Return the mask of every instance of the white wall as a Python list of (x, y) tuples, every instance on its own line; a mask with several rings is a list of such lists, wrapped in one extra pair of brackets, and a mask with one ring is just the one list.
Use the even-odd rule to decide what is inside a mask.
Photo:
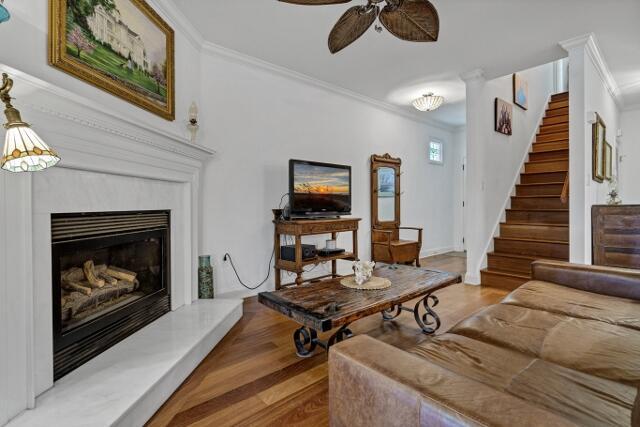
[(624, 111), (621, 116), (621, 122), (622, 136), (619, 145), (619, 155), (622, 156), (620, 163), (618, 177), (620, 197), (624, 204), (640, 204), (640, 168), (637, 167), (640, 163), (640, 109), (636, 109), (629, 111)]
[[(207, 94), (202, 107), (203, 134), (207, 141), (214, 141), (218, 156), (209, 166), (204, 178), (204, 251), (212, 254), (215, 263), (217, 292), (224, 293), (243, 290), (236, 280), (228, 263), (221, 262), (225, 251), (231, 253), (242, 278), (251, 285), (265, 277), (273, 243), (273, 229), (271, 209), (277, 207), (281, 196), (288, 191), (288, 159), (296, 158), (352, 165), (353, 215), (362, 218), (359, 237), (359, 254), (362, 259), (370, 258), (370, 196), (369, 159), (371, 155), (389, 153), (402, 159), (402, 221), (403, 225), (424, 227), (423, 254), (454, 249), (453, 226), (455, 169), (453, 165), (452, 135), (448, 130), (426, 125), (348, 97), (247, 64), (213, 54), (203, 57), (203, 93)], [(437, 137), (445, 143), (445, 166), (430, 164), (427, 157), (427, 145), (430, 137)], [(339, 246), (350, 248), (350, 235), (339, 241)], [(273, 277), (261, 290), (272, 289)], [(288, 282), (294, 277), (282, 277)]]
[(616, 133), (620, 125), (619, 108), (612, 94), (614, 90), (606, 63), (595, 38), (591, 33), (562, 43), (561, 44), (569, 54), (570, 122), (570, 262), (590, 264), (592, 259), (591, 236), (591, 206), (606, 203), (606, 196), (609, 190), (609, 182), (599, 183), (592, 180), (592, 124), (590, 120), (593, 113), (598, 113), (607, 127), (607, 140), (613, 147), (613, 157), (617, 155)]
[[(500, 98), (508, 102), (513, 101), (512, 74), (491, 81), (476, 83), (477, 89), (467, 92), (467, 116), (478, 118), (479, 122), (474, 131), (467, 133), (467, 153), (475, 153), (473, 158), (468, 154), (467, 163), (474, 177), (467, 175), (466, 196), (472, 191), (481, 195), (468, 210), (465, 220), (465, 230), (474, 230), (473, 234), (467, 231), (467, 244), (472, 246), (467, 262), (467, 280), (471, 283), (479, 283), (479, 270), (486, 265), (486, 253), (491, 250), (493, 236), (497, 233), (499, 222), (503, 220), (522, 167), (547, 105), (550, 96), (554, 91), (554, 64), (550, 63), (519, 72), (529, 83), (529, 109), (525, 110), (513, 105), (513, 135), (509, 136), (495, 132), (494, 119), (494, 106), (495, 98)], [(480, 150), (470, 150), (469, 147), (476, 148), (480, 145)], [(481, 210), (483, 214), (476, 214), (477, 210)], [(477, 168), (471, 167), (473, 161)]]
[[(619, 109), (613, 97), (605, 85), (593, 61), (585, 61), (585, 100), (586, 112), (597, 112), (606, 125), (606, 139), (613, 148), (612, 158), (615, 159), (617, 155), (617, 131), (620, 127), (620, 116)], [(606, 204), (607, 196), (609, 189), (609, 181), (606, 180), (601, 184), (588, 177), (587, 182), (585, 213), (585, 246), (586, 252), (585, 259), (586, 263), (591, 263), (591, 234), (591, 205)], [(592, 171), (592, 125), (586, 122), (586, 137), (584, 142), (587, 154), (586, 159), (586, 169), (590, 175)], [(613, 161), (613, 175), (617, 172)]]
[(462, 205), (465, 197), (465, 180), (463, 167), (466, 157), (466, 128), (463, 126), (454, 130), (452, 142), (453, 166), (455, 168), (453, 185), (454, 197), (453, 220), (454, 225), (453, 230), (453, 237), (454, 247), (456, 251), (465, 251), (465, 246), (463, 242), (464, 236), (464, 209)]

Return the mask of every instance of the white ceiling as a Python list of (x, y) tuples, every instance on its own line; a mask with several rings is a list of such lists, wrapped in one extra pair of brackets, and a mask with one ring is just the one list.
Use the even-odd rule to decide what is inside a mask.
[(591, 32), (595, 33), (607, 63), (620, 89), (626, 106), (640, 104), (640, 0), (431, 0), (439, 12), (441, 28), (438, 43), (412, 43), (399, 40), (385, 31), (380, 35), (371, 28), (362, 38), (336, 55), (330, 54), (327, 47), (327, 36), (334, 23), (350, 5), (364, 4), (366, 0), (355, 0), (350, 4), (326, 6), (300, 6), (269, 0), (173, 0), (206, 40), (211, 42), (388, 103), (394, 104), (410, 110), (409, 102), (426, 91), (433, 91), (446, 96), (448, 104), (436, 112), (428, 113), (433, 118), (454, 125), (464, 124), (464, 85), (459, 79), (459, 74), (478, 68), (483, 68), (489, 79), (553, 61), (566, 55), (558, 42)]

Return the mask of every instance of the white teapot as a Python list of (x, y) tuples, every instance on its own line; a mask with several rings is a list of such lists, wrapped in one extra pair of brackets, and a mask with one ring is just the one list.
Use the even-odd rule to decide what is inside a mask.
[(355, 261), (353, 264), (353, 269), (355, 273), (355, 280), (358, 285), (361, 285), (369, 280), (372, 276), (373, 270), (375, 266), (375, 262), (371, 261)]

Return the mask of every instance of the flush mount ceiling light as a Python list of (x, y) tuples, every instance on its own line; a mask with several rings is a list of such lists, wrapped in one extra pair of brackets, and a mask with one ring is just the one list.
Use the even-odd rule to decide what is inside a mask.
[(424, 95), (419, 98), (415, 99), (412, 103), (416, 109), (424, 112), (433, 111), (437, 109), (442, 105), (444, 101), (444, 97), (440, 96), (436, 96), (432, 93), (427, 93), (429, 94)]
[(4, 112), (8, 122), (3, 126), (7, 129), (6, 134), (4, 148), (0, 162), (0, 168), (12, 172), (33, 172), (42, 170), (55, 165), (60, 159), (56, 152), (52, 149), (31, 129), (29, 124), (22, 121), (19, 111), (11, 105), (11, 98), (9, 94), (14, 82), (3, 72), (2, 86), (0, 86), (0, 100), (5, 103), (6, 108)]
[(0, 23), (2, 23), (8, 21), (10, 18), (10, 14), (9, 12), (3, 4), (3, 0), (0, 0)]
[[(427, 0), (367, 0), (367, 4), (355, 6), (348, 9), (336, 23), (329, 36), (329, 51), (334, 54), (348, 46), (362, 36), (374, 23), (378, 19), (387, 30), (396, 37), (403, 40), (417, 42), (437, 42), (439, 31), (439, 18), (435, 7)], [(303, 5), (330, 5), (348, 3), (352, 0), (278, 0), (282, 2)], [(381, 32), (383, 27), (375, 25), (376, 31)]]

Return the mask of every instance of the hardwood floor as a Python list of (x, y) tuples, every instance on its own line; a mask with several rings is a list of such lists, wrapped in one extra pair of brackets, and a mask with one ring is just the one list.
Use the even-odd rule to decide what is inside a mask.
[[(259, 304), (255, 297), (245, 300), (243, 317), (146, 425), (155, 427), (162, 426), (260, 426), (270, 425), (289, 426), (295, 425), (316, 426), (328, 425), (328, 403), (327, 354), (318, 350), (312, 358), (302, 359), (296, 356), (292, 341), (292, 333), (298, 327), (295, 322)], [(443, 333), (459, 320), (466, 317), (484, 306), (499, 302), (508, 292), (493, 288), (458, 284), (437, 292), (440, 302), (437, 311), (443, 321), (439, 333)], [(383, 322), (378, 314), (353, 323), (351, 328), (355, 334), (368, 334), (400, 348), (407, 348), (430, 338), (421, 333), (410, 313), (405, 313), (393, 322)], [(423, 259), (422, 266), (448, 271), (464, 273), (466, 261), (463, 254), (454, 253)]]

